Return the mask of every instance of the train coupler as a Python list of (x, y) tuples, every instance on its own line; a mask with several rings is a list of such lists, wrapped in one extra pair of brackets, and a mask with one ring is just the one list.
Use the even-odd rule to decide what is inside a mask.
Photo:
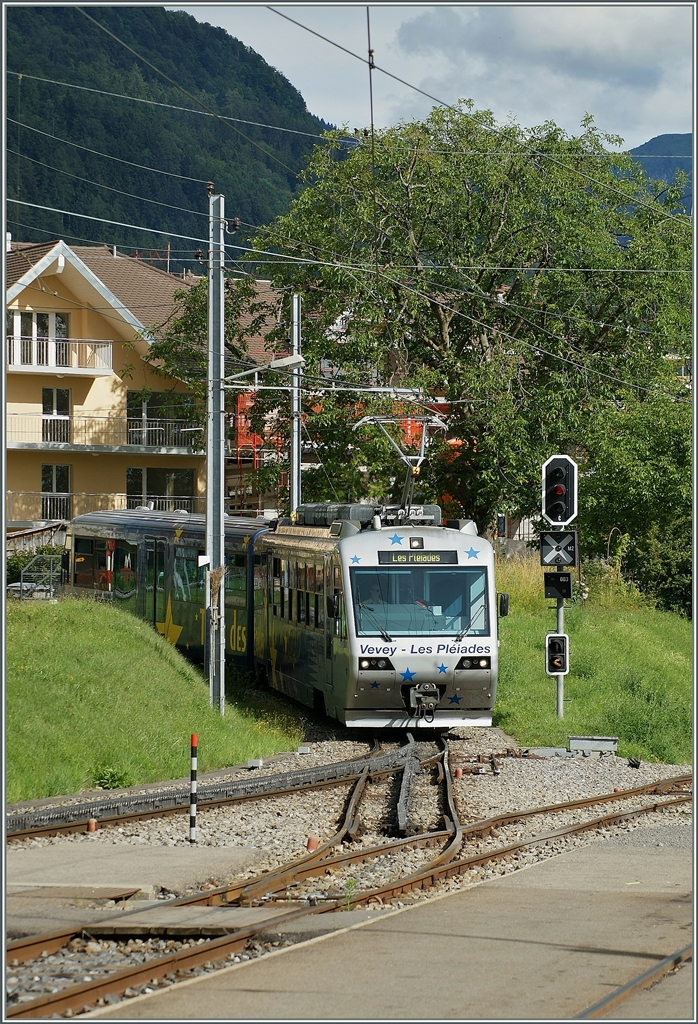
[(417, 718), (423, 718), (428, 721), (433, 721), (436, 708), (441, 698), (441, 695), (437, 686), (432, 683), (420, 683), (410, 688), (409, 693), (409, 705), (412, 712)]

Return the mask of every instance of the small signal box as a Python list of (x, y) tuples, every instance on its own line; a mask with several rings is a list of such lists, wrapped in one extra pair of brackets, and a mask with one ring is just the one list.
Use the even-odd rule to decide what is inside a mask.
[(545, 572), (544, 578), (545, 597), (553, 599), (572, 599), (572, 594), (573, 583), (571, 573), (567, 572)]
[(545, 655), (546, 663), (546, 673), (551, 676), (567, 675), (569, 671), (569, 641), (568, 634), (548, 634), (546, 637), (546, 651)]

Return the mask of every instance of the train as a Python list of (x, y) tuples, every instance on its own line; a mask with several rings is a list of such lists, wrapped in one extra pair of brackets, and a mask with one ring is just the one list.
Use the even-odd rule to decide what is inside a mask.
[[(292, 517), (273, 519), (225, 516), (225, 607), (226, 661), (254, 673), (273, 688), (351, 728), (442, 728), (491, 725), (498, 675), (498, 618), (508, 612), (508, 596), (496, 593), (493, 549), (471, 520), (443, 520), (437, 505), (412, 506), (408, 509), (357, 503), (302, 504)], [(206, 618), (205, 517), (182, 510), (166, 513), (142, 507), (131, 510), (99, 511), (75, 517), (67, 528), (64, 567), (66, 590), (80, 596), (90, 592), (150, 622), (165, 638), (194, 660), (204, 658)]]

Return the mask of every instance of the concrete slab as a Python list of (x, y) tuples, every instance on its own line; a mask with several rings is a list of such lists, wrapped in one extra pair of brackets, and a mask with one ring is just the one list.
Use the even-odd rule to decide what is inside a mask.
[[(635, 859), (628, 865), (628, 849), (595, 844), (473, 888), (413, 906), (341, 932), (294, 946), (164, 991), (91, 1013), (108, 1019), (345, 1020), (407, 1019), (416, 1020), (566, 1020), (689, 941), (692, 931), (691, 850), (664, 849), (646, 865)], [(671, 1002), (671, 1019), (694, 1019), (684, 990), (677, 991), (677, 1003)]]
[[(650, 988), (631, 996), (615, 1009), (606, 1014), (600, 1019), (617, 1020), (650, 1020), (654, 1021), (671, 1020), (695, 1020), (695, 1013), (690, 1010), (694, 1003), (693, 972), (693, 964), (689, 962), (680, 967), (673, 973), (666, 976)], [(683, 1016), (676, 1016), (677, 1007)]]
[(96, 842), (64, 843), (14, 851), (10, 845), (6, 853), (6, 882), (15, 885), (39, 886), (49, 880), (54, 884), (92, 886), (136, 885), (147, 894), (164, 887), (173, 891), (204, 884), (214, 878), (224, 881), (260, 861), (263, 851), (250, 847), (215, 847), (209, 846), (173, 847)]

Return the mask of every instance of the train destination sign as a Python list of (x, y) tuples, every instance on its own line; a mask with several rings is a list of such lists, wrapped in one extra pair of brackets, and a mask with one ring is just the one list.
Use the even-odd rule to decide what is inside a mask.
[(436, 551), (414, 550), (407, 550), (403, 551), (378, 551), (378, 564), (397, 565), (420, 564), (424, 565), (457, 564), (458, 560), (457, 551)]
[(577, 531), (560, 531), (556, 532), (540, 532), (540, 565), (545, 566), (575, 566), (577, 561)]

